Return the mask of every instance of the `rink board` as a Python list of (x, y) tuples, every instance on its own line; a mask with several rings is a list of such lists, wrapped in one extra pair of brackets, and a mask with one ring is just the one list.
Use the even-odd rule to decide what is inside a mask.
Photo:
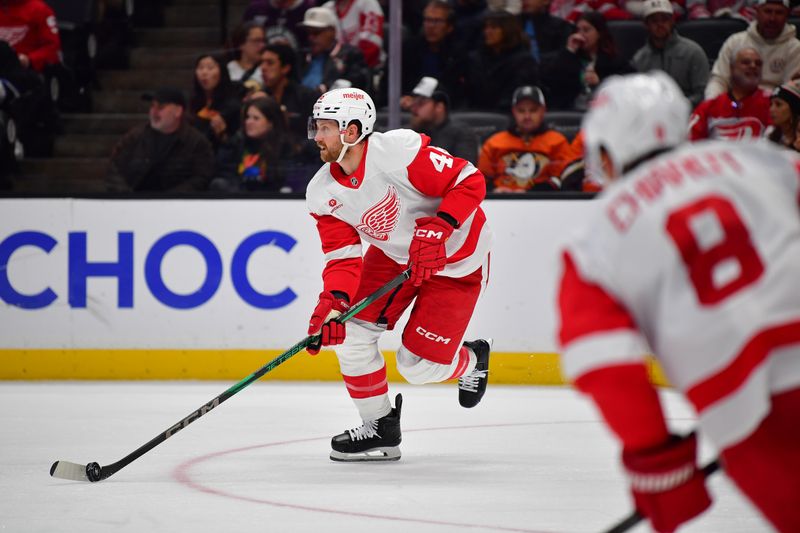
[[(321, 288), (322, 255), (316, 230), (302, 200), (119, 200), (97, 199), (2, 199), (0, 209), (0, 379), (237, 379), (250, 373), (303, 338), (309, 314)], [(495, 340), (492, 370), (496, 382), (550, 384), (561, 383), (554, 335), (557, 327), (555, 296), (563, 239), (594, 209), (594, 202), (581, 200), (513, 200), (484, 201), (484, 208), (495, 236), (489, 285), (477, 309), (466, 338), (492, 336)], [(302, 352), (270, 374), (275, 379), (339, 380), (335, 356), (313, 358)], [(380, 346), (388, 358), (391, 378), (398, 379), (393, 363), (393, 353), (401, 339), (397, 329), (383, 336)]]

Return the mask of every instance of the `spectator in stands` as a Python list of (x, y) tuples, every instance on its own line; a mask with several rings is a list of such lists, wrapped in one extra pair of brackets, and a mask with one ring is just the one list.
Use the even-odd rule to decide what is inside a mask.
[(519, 19), (506, 11), (488, 11), (484, 18), (484, 38), (480, 47), (469, 55), (466, 86), (468, 104), (469, 108), (506, 112), (510, 106), (514, 88), (524, 85), (535, 85), (538, 81), (538, 64), (531, 54), (529, 42), (520, 25)]
[(41, 73), (47, 65), (60, 63), (61, 46), (56, 19), (53, 11), (43, 0), (5, 0), (0, 7), (0, 41), (7, 41), (14, 49), (22, 66)]
[(468, 52), (473, 51), (475, 47), (474, 43), (479, 42), (482, 37), (483, 19), (486, 9), (486, 0), (455, 0), (452, 2), (454, 10), (454, 37), (460, 48)]
[(254, 93), (253, 98), (262, 94), (268, 94), (276, 100), (287, 117), (288, 125), (296, 143), (311, 144), (305, 142), (307, 133), (307, 118), (310, 114), (314, 104), (320, 93), (301, 85), (297, 80), (296, 68), (297, 62), (295, 52), (290, 46), (283, 44), (267, 44), (262, 54), (261, 70), (264, 83), (264, 93)]
[(793, 80), (774, 89), (770, 99), (769, 114), (773, 124), (768, 128), (766, 136), (771, 141), (791, 149), (797, 142), (797, 132), (800, 127), (800, 81)]
[(215, 149), (228, 140), (239, 129), (241, 90), (231, 82), (225, 62), (221, 57), (210, 54), (200, 55), (195, 64), (193, 90), (189, 105), (190, 117), (190, 123), (210, 140)]
[(293, 156), (291, 143), (288, 135), (285, 117), (277, 102), (269, 95), (246, 100), (243, 106), (243, 127), (231, 140), (219, 149), (216, 160), (215, 177), (209, 186), (209, 190), (234, 191), (244, 190), (253, 191), (291, 192), (284, 188), (285, 178), (285, 165)]
[(800, 70), (800, 41), (796, 38), (794, 25), (787, 23), (789, 12), (789, 0), (757, 0), (756, 20), (751, 22), (747, 30), (733, 34), (724, 43), (712, 68), (710, 80), (705, 90), (705, 99), (711, 99), (729, 90), (731, 81), (730, 66), (735, 51), (745, 46), (755, 48), (759, 53), (763, 61), (762, 79), (761, 83), (763, 88), (771, 89), (793, 78)]
[(582, 14), (576, 23), (577, 31), (568, 38), (567, 45), (543, 65), (543, 79), (548, 87), (550, 106), (557, 109), (570, 109), (585, 110), (595, 88), (608, 76), (633, 72), (633, 68), (617, 52), (616, 46), (605, 19), (599, 12), (590, 12)]
[(248, 21), (237, 27), (232, 34), (232, 42), (235, 58), (227, 63), (227, 69), (231, 81), (239, 83), (249, 91), (261, 90), (263, 82), (260, 66), (261, 60), (261, 54), (265, 44), (265, 33), (263, 27), (253, 21)]
[(579, 20), (581, 16), (587, 13), (595, 12), (599, 14), (606, 20), (626, 20), (634, 17), (616, 0), (554, 0), (551, 6), (551, 13), (570, 22), (575, 23)]
[(321, 94), (335, 87), (357, 87), (365, 90), (369, 88), (369, 70), (364, 60), (362, 52), (353, 46), (339, 41), (337, 37), (338, 20), (331, 10), (319, 6), (306, 11), (302, 24), (308, 36), (309, 47), (301, 73), (302, 85)]
[(511, 110), (513, 119), (511, 127), (506, 131), (498, 132), (487, 139), (481, 148), (478, 167), (489, 182), (486, 187), (498, 193), (523, 193), (531, 191), (553, 191), (561, 189), (559, 178), (566, 164), (575, 158), (565, 135), (547, 127), (544, 123), (544, 117), (546, 110), (544, 95), (538, 87), (523, 86), (516, 89), (513, 94)]
[(111, 192), (150, 191), (155, 192), (193, 191), (205, 190), (214, 168), (214, 158), (211, 144), (205, 136), (186, 123), (186, 102), (182, 91), (172, 88), (162, 88), (143, 97), (151, 101), (148, 123), (134, 128), (124, 135), (112, 152), (110, 164), (106, 179), (107, 188)]
[(411, 114), (410, 126), (413, 130), (428, 135), (431, 139), (431, 145), (442, 148), (452, 155), (470, 161), (476, 161), (479, 142), (478, 137), (468, 124), (451, 118), (449, 96), (441, 87), (437, 79), (430, 77), (423, 77), (412, 91), (412, 95), (407, 100)]
[(454, 8), (445, 0), (430, 0), (423, 11), (422, 30), (419, 35), (412, 35), (404, 39), (402, 57), (402, 93), (409, 94), (413, 89), (415, 83), (423, 77), (431, 77), (439, 80), (441, 89), (447, 92), (454, 107), (458, 107), (463, 100), (466, 54), (463, 48), (457, 45), (454, 34)]
[(384, 63), (385, 53), (383, 49), (384, 27), (384, 14), (378, 0), (330, 0), (321, 6), (335, 11), (339, 22), (339, 27), (342, 32), (340, 38), (342, 42), (355, 46), (361, 50), (367, 65), (371, 68), (375, 68)]
[(690, 121), (690, 140), (694, 141), (709, 138), (721, 138), (734, 139), (755, 138), (763, 136), (770, 121), (769, 111), (770, 107), (770, 93), (759, 87), (762, 69), (762, 61), (757, 48), (745, 47), (736, 51), (730, 64), (731, 80), (731, 87), (729, 91), (709, 100), (705, 100), (694, 109)]
[(549, 11), (551, 0), (522, 0), (522, 9), (520, 17), (523, 30), (530, 40), (532, 56), (541, 64), (543, 56), (556, 53), (566, 46), (567, 39), (575, 30), (574, 26), (563, 19), (551, 15)]
[(303, 49), (308, 45), (306, 35), (298, 25), (303, 19), (305, 11), (317, 5), (316, 0), (251, 0), (243, 16), (244, 21), (252, 20), (264, 28), (267, 43), (278, 43), (287, 44), (296, 50)]
[[(635, 18), (639, 18), (644, 19), (648, 4), (647, 0), (628, 0), (623, 2), (625, 9)], [(684, 18), (686, 11), (686, 0), (671, 0), (670, 4), (672, 8), (673, 20), (676, 21)], [(707, 0), (696, 0), (705, 3)], [(750, 0), (742, 0), (746, 2)]]
[(633, 56), (632, 65), (640, 72), (647, 72), (651, 70), (663, 70), (672, 77), (692, 104), (696, 106), (703, 100), (704, 90), (709, 78), (709, 63), (704, 50), (695, 42), (679, 35), (674, 29), (673, 7), (669, 0), (645, 0), (644, 22), (648, 35), (648, 42)]
[(686, 8), (688, 12), (687, 19), (692, 20), (708, 18), (737, 18), (749, 21), (753, 20), (755, 13), (752, 0), (686, 0)]

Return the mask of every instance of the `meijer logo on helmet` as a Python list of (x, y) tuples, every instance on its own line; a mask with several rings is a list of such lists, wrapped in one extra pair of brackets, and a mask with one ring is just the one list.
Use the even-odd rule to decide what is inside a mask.
[(344, 98), (348, 98), (353, 99), (360, 100), (364, 99), (364, 95), (360, 93), (354, 93), (356, 92), (352, 93), (343, 93), (342, 96)]

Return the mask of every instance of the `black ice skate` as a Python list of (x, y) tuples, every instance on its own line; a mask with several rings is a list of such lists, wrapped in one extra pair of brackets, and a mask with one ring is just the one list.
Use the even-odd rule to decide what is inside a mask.
[(489, 357), (492, 343), (492, 339), (479, 339), (477, 340), (464, 342), (464, 345), (471, 349), (477, 355), (477, 362), (474, 370), (470, 373), (463, 376), (458, 380), (459, 396), (459, 402), (462, 407), (469, 408), (476, 406), (481, 400), (485, 393), (488, 381)]
[(366, 421), (362, 426), (349, 430), (332, 438), (330, 459), (336, 461), (350, 462), (355, 461), (395, 461), (400, 459), (401, 455), (399, 447), (401, 440), (400, 415), (401, 415), (402, 398), (401, 394), (397, 394), (395, 401), (395, 406), (389, 414), (376, 420)]

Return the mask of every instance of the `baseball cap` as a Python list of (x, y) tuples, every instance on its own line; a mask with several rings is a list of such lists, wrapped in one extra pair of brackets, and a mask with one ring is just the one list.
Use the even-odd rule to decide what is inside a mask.
[(664, 13), (672, 15), (674, 12), (671, 2), (668, 0), (645, 0), (644, 5), (643, 14), (643, 18), (647, 18), (649, 16), (653, 14), (660, 13)]
[(178, 105), (185, 108), (186, 106), (186, 102), (185, 97), (182, 91), (178, 89), (170, 87), (163, 87), (153, 91), (144, 93), (141, 98), (146, 101), (155, 101), (164, 104), (170, 103)]
[(437, 102), (442, 102), (449, 107), (449, 98), (446, 92), (440, 89), (439, 88), (439, 81), (435, 78), (427, 76), (421, 79), (412, 91), (412, 95), (432, 99)]
[(330, 9), (322, 7), (312, 7), (305, 12), (303, 21), (298, 25), (313, 28), (325, 28), (329, 27), (336, 28), (338, 25), (338, 20), (336, 14)]
[(529, 100), (539, 105), (546, 106), (544, 96), (542, 92), (538, 87), (532, 86), (519, 86), (514, 92), (512, 96), (512, 106), (514, 106), (518, 103), (524, 100)]
[(785, 101), (789, 105), (791, 110), (794, 115), (800, 114), (800, 80), (793, 80), (775, 88), (772, 93), (772, 98), (779, 98)]

